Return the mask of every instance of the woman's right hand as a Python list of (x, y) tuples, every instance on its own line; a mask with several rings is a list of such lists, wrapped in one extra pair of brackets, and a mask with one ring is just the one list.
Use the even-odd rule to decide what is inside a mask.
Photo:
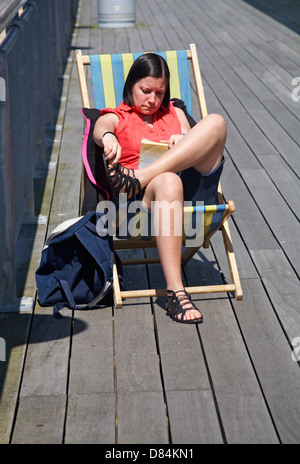
[(117, 165), (120, 160), (121, 156), (121, 147), (115, 135), (110, 133), (106, 133), (102, 138), (102, 142), (104, 151), (105, 158), (107, 162), (109, 168)]

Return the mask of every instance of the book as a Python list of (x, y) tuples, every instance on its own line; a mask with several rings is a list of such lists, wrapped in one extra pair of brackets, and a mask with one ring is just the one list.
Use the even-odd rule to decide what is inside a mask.
[(157, 159), (161, 154), (165, 153), (168, 149), (168, 145), (167, 143), (155, 142), (144, 138), (141, 142), (140, 156), (139, 160), (139, 164), (138, 169), (143, 168), (147, 166)]

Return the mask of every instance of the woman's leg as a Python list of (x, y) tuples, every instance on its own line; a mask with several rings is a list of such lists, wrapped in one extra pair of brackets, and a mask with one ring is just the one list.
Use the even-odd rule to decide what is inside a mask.
[[(179, 222), (182, 231), (183, 192), (181, 179), (177, 176), (177, 172), (193, 167), (203, 174), (207, 174), (217, 168), (222, 161), (227, 132), (224, 119), (218, 115), (209, 115), (193, 127), (182, 140), (146, 168), (135, 171), (135, 176), (140, 182), (142, 188), (146, 187), (143, 201), (149, 210), (153, 208), (150, 202), (155, 201), (154, 208), (162, 203), (171, 205), (175, 202), (180, 202), (181, 215), (180, 220), (173, 215), (171, 206), (168, 213), (163, 214), (165, 221), (159, 222), (154, 210), (157, 246), (166, 282), (167, 289), (177, 292), (184, 288), (181, 276), (181, 261), (182, 235), (174, 233), (175, 227)], [(186, 311), (184, 316), (178, 315), (179, 320), (182, 316), (186, 320), (201, 319), (201, 313), (194, 308), (182, 291), (178, 295)], [(162, 228), (167, 221), (170, 228), (170, 234), (164, 234)]]
[[(181, 274), (182, 227), (183, 201), (183, 191), (181, 179), (177, 174), (167, 172), (157, 176), (150, 182), (146, 188), (143, 200), (148, 209), (152, 209), (153, 213), (156, 241), (162, 267), (166, 282), (166, 288), (175, 292), (184, 290)], [(183, 295), (183, 291), (177, 294), (182, 299), (181, 303), (186, 311), (185, 316), (179, 315), (179, 320), (182, 316), (185, 320), (201, 319), (201, 313), (193, 308), (191, 303), (186, 296)]]
[(173, 146), (150, 165), (145, 168), (135, 171), (135, 176), (139, 179), (142, 188), (158, 175), (164, 172), (171, 172), (175, 173), (188, 168), (193, 167), (204, 175), (214, 170), (220, 163), (223, 157), (223, 153), (227, 134), (226, 124), (222, 116), (213, 113), (202, 120), (192, 128), (182, 140)]

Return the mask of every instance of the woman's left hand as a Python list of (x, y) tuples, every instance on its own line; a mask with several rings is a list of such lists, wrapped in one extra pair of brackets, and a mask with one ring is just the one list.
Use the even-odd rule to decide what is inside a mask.
[(169, 139), (167, 142), (168, 143), (168, 147), (170, 148), (174, 145), (178, 143), (184, 136), (183, 134), (173, 134)]

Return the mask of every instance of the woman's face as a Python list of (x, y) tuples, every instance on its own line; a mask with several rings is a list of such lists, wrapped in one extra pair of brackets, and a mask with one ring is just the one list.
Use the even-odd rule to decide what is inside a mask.
[(141, 113), (145, 115), (152, 115), (158, 110), (161, 105), (164, 98), (165, 93), (166, 89), (166, 82), (164, 77), (159, 78), (153, 77), (148, 76), (148, 77), (143, 78), (134, 84), (132, 88), (133, 104), (136, 109)]

